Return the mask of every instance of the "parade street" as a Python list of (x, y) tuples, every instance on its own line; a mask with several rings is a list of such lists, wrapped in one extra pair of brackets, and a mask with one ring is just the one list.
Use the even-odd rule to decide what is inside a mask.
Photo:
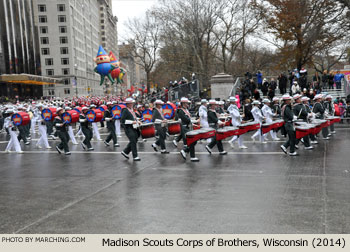
[[(204, 143), (197, 143), (196, 153), (200, 160), (199, 164), (183, 160), (179, 153), (182, 142), (177, 150), (171, 143), (171, 136), (166, 143), (170, 154), (166, 155), (156, 154), (151, 146), (152, 140), (138, 143), (140, 162), (125, 159), (120, 152), (127, 143), (127, 137), (118, 138), (121, 146), (114, 151), (112, 147), (106, 147), (103, 142), (92, 141), (95, 151), (89, 152), (83, 151), (80, 145), (70, 146), (72, 156), (59, 155), (55, 149), (35, 149), (35, 143), (38, 136), (34, 135), (31, 145), (23, 147), (24, 154), (0, 152), (1, 165), (0, 170), (0, 233), (7, 233), (187, 233), (350, 233), (350, 185), (349, 128), (336, 128), (337, 132), (328, 142), (321, 140), (314, 150), (308, 151), (299, 143), (298, 157), (291, 157), (283, 153), (279, 147), (284, 140), (264, 144), (251, 142), (249, 136), (245, 135), (247, 150), (233, 149), (225, 142), (224, 147), (229, 153), (225, 156), (221, 156), (216, 153), (210, 155), (206, 152)], [(6, 144), (5, 134), (1, 134), (0, 149), (4, 151)], [(106, 130), (102, 129), (102, 137), (106, 137)], [(50, 145), (54, 147), (56, 143), (50, 139)]]

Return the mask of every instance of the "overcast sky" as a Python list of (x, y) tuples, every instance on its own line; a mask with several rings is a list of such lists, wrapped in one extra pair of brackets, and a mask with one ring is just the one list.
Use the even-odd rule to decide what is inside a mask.
[(124, 24), (129, 18), (138, 17), (140, 17), (145, 14), (146, 11), (154, 5), (157, 1), (158, 0), (112, 0), (112, 10), (114, 15), (117, 16), (118, 20), (118, 37), (119, 43), (123, 42), (127, 36), (127, 30)]

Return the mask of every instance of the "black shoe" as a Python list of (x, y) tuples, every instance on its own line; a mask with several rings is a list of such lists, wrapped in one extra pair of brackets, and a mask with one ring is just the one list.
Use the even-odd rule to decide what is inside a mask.
[(120, 147), (120, 145), (121, 144), (118, 143), (114, 144), (114, 147)]
[(140, 161), (142, 160), (138, 157), (133, 158), (134, 161)]
[(223, 151), (218, 154), (222, 155), (227, 155), (227, 152), (225, 151)]
[(207, 144), (205, 147), (209, 154), (213, 153), (212, 152), (209, 146)]
[(183, 150), (181, 150), (180, 153), (184, 160), (186, 160), (186, 152)]
[(127, 159), (129, 159), (129, 156), (123, 151), (120, 153)]
[(280, 146), (280, 147), (285, 154), (287, 154), (287, 148), (283, 145)]
[(169, 154), (169, 151), (165, 150), (161, 150), (161, 154)]
[(192, 158), (191, 157), (191, 162), (199, 162), (199, 159), (196, 157)]
[(95, 149), (91, 147), (91, 148), (88, 149), (88, 151), (93, 151)]
[(154, 142), (151, 146), (152, 146), (155, 152), (158, 152), (157, 146)]
[(85, 150), (87, 150), (87, 146), (83, 143), (81, 143), (82, 148)]
[(56, 145), (56, 149), (60, 155), (61, 153), (62, 155), (62, 150), (57, 146)]
[(71, 152), (65, 152), (65, 155), (71, 155)]
[(104, 143), (106, 146), (110, 146), (110, 145), (105, 139)]

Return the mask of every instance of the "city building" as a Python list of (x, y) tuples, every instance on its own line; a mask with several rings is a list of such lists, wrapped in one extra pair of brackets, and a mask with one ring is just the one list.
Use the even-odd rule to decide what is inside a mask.
[(127, 79), (126, 86), (128, 90), (132, 84), (134, 87), (142, 88), (142, 86), (147, 86), (147, 79), (145, 70), (142, 68), (141, 64), (140, 59), (137, 58), (133, 56), (132, 51), (133, 50), (132, 45), (124, 43), (120, 45), (119, 46), (119, 55), (122, 66), (123, 68), (123, 65), (125, 69), (127, 74)]
[(100, 39), (100, 43), (103, 47), (108, 53), (111, 51), (118, 57), (118, 35), (117, 24), (118, 20), (116, 16), (113, 16), (112, 9), (112, 0), (99, 0), (100, 6), (100, 28), (101, 34)]
[(16, 97), (23, 99), (31, 97), (41, 97), (43, 94), (43, 86), (59, 84), (59, 79), (48, 78), (40, 76), (41, 72), (40, 56), (38, 35), (33, 16), (33, 2), (22, 0), (14, 1), (2, 0), (0, 3), (0, 77), (0, 96), (6, 96), (12, 98)]
[(99, 86), (100, 76), (94, 72), (95, 64), (94, 59), (101, 41), (101, 35), (100, 31), (101, 27), (100, 11), (102, 3), (100, 0), (34, 0), (34, 20), (38, 27), (39, 31), (40, 50), (42, 66), (42, 75), (57, 77), (64, 79), (64, 84), (60, 85), (50, 86), (44, 89), (44, 96), (52, 96), (65, 97), (95, 95), (104, 95), (107, 91), (104, 85)]

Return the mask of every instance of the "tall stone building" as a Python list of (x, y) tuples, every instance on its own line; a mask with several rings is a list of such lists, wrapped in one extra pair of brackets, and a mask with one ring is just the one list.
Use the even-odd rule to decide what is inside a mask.
[(117, 28), (116, 30), (117, 19), (112, 15), (110, 1), (92, 0), (34, 0), (34, 20), (38, 26), (39, 32), (40, 49), (43, 75), (58, 77), (64, 79), (64, 85), (51, 86), (44, 89), (44, 95), (64, 97), (94, 95), (104, 95), (107, 91), (104, 86), (99, 86), (100, 76), (94, 72), (95, 64), (93, 60), (96, 56), (98, 48), (101, 42), (105, 42), (104, 47), (106, 51), (111, 50), (116, 50), (117, 47), (113, 47), (110, 31), (111, 23), (114, 25), (115, 33), (111, 33), (113, 37), (117, 37)]
[(107, 52), (112, 51), (117, 57), (118, 55), (118, 41), (117, 24), (118, 20), (116, 16), (113, 16), (112, 9), (112, 0), (99, 0), (100, 8), (100, 28), (101, 34), (100, 39), (100, 43)]

